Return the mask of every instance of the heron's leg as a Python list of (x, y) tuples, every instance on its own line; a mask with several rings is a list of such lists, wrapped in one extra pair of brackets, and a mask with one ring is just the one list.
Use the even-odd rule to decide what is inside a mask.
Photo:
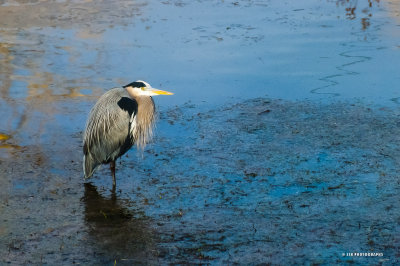
[(110, 162), (110, 168), (113, 180), (113, 189), (115, 189), (116, 185), (115, 170), (115, 161), (116, 160)]

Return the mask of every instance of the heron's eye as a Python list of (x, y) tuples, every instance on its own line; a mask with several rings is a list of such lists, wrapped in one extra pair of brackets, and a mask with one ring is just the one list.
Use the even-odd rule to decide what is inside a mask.
[(141, 90), (144, 91), (145, 91), (146, 88), (145, 87), (141, 87)]

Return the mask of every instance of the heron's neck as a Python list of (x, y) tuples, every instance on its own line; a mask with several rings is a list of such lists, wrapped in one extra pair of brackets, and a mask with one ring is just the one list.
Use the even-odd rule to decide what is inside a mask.
[(136, 100), (138, 107), (136, 118), (136, 125), (138, 130), (136, 131), (138, 135), (136, 137), (136, 144), (140, 147), (144, 147), (149, 140), (152, 136), (152, 132), (154, 124), (155, 116), (155, 107), (153, 99), (149, 96), (136, 96), (134, 99)]
[(151, 96), (137, 96), (135, 97), (134, 98), (138, 105), (138, 115), (142, 114), (143, 115), (149, 114), (153, 115), (154, 113), (154, 102)]

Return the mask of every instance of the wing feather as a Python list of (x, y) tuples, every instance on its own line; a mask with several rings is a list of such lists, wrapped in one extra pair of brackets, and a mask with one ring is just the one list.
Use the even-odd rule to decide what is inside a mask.
[[(107, 163), (122, 155), (131, 148), (133, 141), (130, 128), (137, 112), (137, 102), (129, 97), (125, 89), (121, 88), (114, 88), (103, 95), (98, 101), (92, 109), (89, 116), (84, 134), (84, 142), (83, 149), (84, 155), (84, 168), (86, 177), (89, 177), (97, 166), (103, 163)], [(86, 168), (85, 165), (90, 165)]]

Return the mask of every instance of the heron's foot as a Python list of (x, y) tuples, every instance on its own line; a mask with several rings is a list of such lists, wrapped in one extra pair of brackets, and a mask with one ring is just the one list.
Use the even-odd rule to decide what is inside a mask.
[(110, 168), (112, 176), (113, 182), (113, 190), (114, 192), (116, 188), (116, 184), (115, 169), (115, 161), (112, 161), (110, 164)]
[(114, 174), (113, 179), (113, 191), (115, 191), (116, 187), (116, 179)]

